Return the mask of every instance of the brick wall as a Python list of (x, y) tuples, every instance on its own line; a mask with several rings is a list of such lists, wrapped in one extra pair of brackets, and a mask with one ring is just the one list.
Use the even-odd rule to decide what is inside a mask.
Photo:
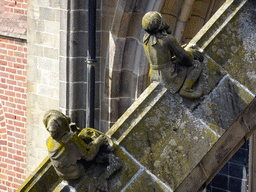
[(15, 191), (26, 178), (26, 103), (27, 93), (27, 46), (26, 40), (27, 30), (27, 0), (0, 0), (0, 191)]
[(27, 0), (0, 0), (0, 30), (1, 35), (7, 35), (13, 37), (19, 37), (26, 38), (27, 26)]
[(25, 162), (26, 158), (26, 96), (27, 87), (26, 78), (26, 62), (27, 64), (26, 55), (27, 50), (26, 46), (26, 42), (23, 40), (7, 38), (8, 37), (0, 37), (0, 126), (0, 190), (15, 191), (24, 180), (26, 177), (26, 166)]

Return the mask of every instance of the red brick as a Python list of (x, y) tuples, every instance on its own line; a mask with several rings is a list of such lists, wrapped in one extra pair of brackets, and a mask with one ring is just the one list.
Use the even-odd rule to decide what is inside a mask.
[(24, 173), (24, 169), (18, 167), (14, 167), (14, 171), (21, 173)]
[[(15, 176), (15, 172), (14, 171), (6, 170), (5, 169), (5, 173), (8, 175)], [(6, 160), (8, 160), (7, 158)], [(8, 162), (10, 162), (9, 160)], [(12, 164), (11, 162), (10, 164)], [(14, 161), (13, 160), (13, 162), (14, 162)]]
[(4, 72), (1, 72), (0, 70), (0, 76), (3, 78), (8, 78), (8, 73)]
[(22, 94), (21, 96), (21, 93), (16, 93), (16, 97), (21, 98)]
[[(11, 186), (16, 189), (18, 189), (21, 183), (17, 184), (13, 183), (12, 184)], [(15, 191), (16, 190), (12, 191), (15, 192)]]
[(14, 54), (14, 51), (11, 51), (9, 49), (7, 54), (11, 56), (15, 55)]
[(6, 186), (10, 187), (11, 185), (11, 183), (6, 181)]
[(14, 86), (13, 85), (9, 85), (9, 90), (13, 90), (12, 91), (14, 90)]
[(8, 61), (7, 63), (9, 67), (13, 67), (13, 62)]
[(0, 179), (7, 180), (7, 175), (1, 174), (0, 175)]
[(16, 85), (16, 81), (8, 79), (7, 80), (7, 84)]
[(15, 98), (15, 103), (17, 103), (25, 105), (26, 102), (24, 101), (26, 100), (20, 99)]
[(11, 102), (13, 102), (14, 98), (13, 100), (13, 97), (9, 97), (8, 100)]
[(24, 53), (18, 52), (14, 52), (14, 56), (24, 58)]
[[(0, 47), (5, 48), (6, 46), (6, 44), (4, 43), (0, 43)], [(0, 40), (0, 42), (1, 42), (1, 41)]]
[(8, 100), (8, 97), (4, 95), (0, 95), (0, 99), (4, 100)]
[(2, 162), (0, 162), (0, 167), (5, 168), (7, 168), (7, 164)]
[[(1, 127), (5, 127), (5, 122), (2, 122), (0, 123)], [(3, 136), (2, 135), (2, 137), (3, 137)]]
[(13, 74), (9, 74), (9, 78), (13, 80), (14, 80), (15, 76)]
[(5, 71), (7, 69), (3, 66), (0, 66), (0, 71)]
[(26, 12), (24, 10), (20, 9), (14, 9), (14, 13), (24, 14)]
[(7, 153), (2, 151), (0, 151), (0, 156), (5, 157), (7, 157)]
[(6, 102), (6, 106), (9, 107), (16, 108), (16, 104), (15, 104), (11, 102)]
[(22, 8), (27, 9), (28, 5), (26, 4), (22, 4)]
[(19, 52), (23, 52), (23, 47), (18, 46), (18, 50)]
[(13, 181), (13, 177), (8, 176), (8, 181), (11, 182)]
[(18, 173), (16, 173), (16, 177), (21, 179), (22, 177), (22, 175)]
[(16, 6), (15, 1), (5, 1), (5, 5), (8, 6), (15, 7)]
[(22, 94), (22, 97), (23, 99), (27, 99), (27, 95), (26, 94)]
[(15, 96), (15, 92), (11, 91), (5, 90), (5, 95), (11, 96)]
[(6, 113), (5, 112), (5, 117), (8, 118), (12, 119), (16, 119), (16, 116), (12, 114)]
[(6, 132), (6, 128), (1, 128), (0, 131), (0, 133), (5, 133)]
[(7, 189), (7, 187), (3, 185), (0, 185), (0, 189), (6, 191)]
[(15, 120), (14, 125), (20, 127), (24, 127), (24, 123), (20, 122), (16, 122)]
[(16, 58), (15, 57), (7, 56), (6, 56), (6, 60), (9, 61), (15, 62), (16, 60)]
[(17, 75), (15, 77), (16, 80), (22, 81), (26, 81), (26, 77)]
[(1, 140), (0, 141), (0, 145), (7, 145), (7, 141)]
[(17, 3), (16, 7), (18, 8), (22, 8), (22, 4), (21, 3)]
[(17, 70), (16, 74), (23, 75), (22, 70), (17, 69)]
[[(13, 114), (14, 110), (15, 109), (11, 108), (8, 107), (6, 112), (8, 112), (12, 114)], [(7, 123), (9, 123), (8, 121)]]
[(0, 65), (5, 65), (6, 66), (7, 65), (7, 61), (0, 60)]
[(16, 120), (21, 121), (21, 117), (20, 116), (16, 116)]
[(17, 50), (18, 47), (15, 45), (7, 44), (6, 47), (8, 49)]
[[(8, 147), (8, 152), (13, 154), (17, 154), (16, 153), (15, 149), (9, 148)], [(11, 143), (10, 142), (10, 146), (9, 146), (9, 142), (8, 145), (9, 147), (11, 147), (14, 145)]]
[(8, 72), (16, 74), (14, 73), (16, 73), (16, 69), (11, 68), (7, 67), (6, 70)]
[(18, 161), (25, 162), (25, 159), (22, 157), (14, 155), (13, 158), (13, 159)]
[(20, 58), (16, 58), (17, 62), (17, 63), (21, 63), (22, 61), (22, 59)]
[[(22, 64), (19, 64), (15, 63), (14, 66), (14, 68), (24, 69), (26, 67)], [(17, 60), (18, 62), (18, 59)]]
[[(17, 138), (24, 139), (25, 137), (23, 134), (19, 133), (14, 133), (13, 135)], [(19, 150), (20, 148), (20, 146), (16, 145), (15, 145)]]
[(2, 135), (2, 139), (7, 139), (7, 134), (3, 134), (5, 135)]
[(0, 49), (0, 53), (5, 54), (7, 54), (7, 50), (3, 49)]

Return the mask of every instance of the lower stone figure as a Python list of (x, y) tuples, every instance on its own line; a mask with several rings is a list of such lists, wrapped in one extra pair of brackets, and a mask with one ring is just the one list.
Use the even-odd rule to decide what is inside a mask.
[[(118, 157), (111, 153), (114, 149), (112, 140), (103, 133), (94, 129), (90, 128), (86, 128), (81, 130), (73, 124), (70, 125), (71, 121), (69, 117), (60, 112), (56, 110), (50, 110), (45, 113), (43, 120), (45, 126), (50, 135), (46, 142), (49, 156), (53, 166), (55, 169), (58, 175), (68, 182), (68, 183), (75, 184), (83, 177), (86, 171), (84, 163), (85, 164), (93, 161), (97, 164), (107, 164), (107, 168), (96, 179), (94, 186), (98, 189), (102, 191), (108, 191), (108, 184), (107, 179), (115, 172), (121, 167), (121, 163)], [(78, 136), (75, 132), (79, 133)]]
[(204, 93), (200, 90), (195, 90), (193, 87), (198, 80), (201, 74), (202, 70), (201, 62), (203, 61), (203, 56), (195, 47), (191, 46), (184, 49), (171, 34), (170, 26), (167, 23), (163, 17), (160, 12), (149, 12), (144, 15), (142, 21), (142, 25), (146, 33), (145, 34), (143, 40), (146, 55), (149, 61), (150, 65), (149, 77), (151, 82), (156, 81), (160, 82), (174, 94), (175, 93), (179, 92), (180, 95), (191, 99), (195, 99), (200, 98)]

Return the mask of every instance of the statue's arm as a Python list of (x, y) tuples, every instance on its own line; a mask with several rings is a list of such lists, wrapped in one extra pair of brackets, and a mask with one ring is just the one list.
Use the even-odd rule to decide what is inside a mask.
[(106, 138), (102, 135), (101, 135), (94, 140), (89, 144), (86, 144), (80, 137), (75, 134), (72, 139), (76, 144), (80, 153), (82, 156), (82, 158), (88, 161), (92, 160), (97, 154), (102, 143), (106, 141)]
[(92, 141), (90, 146), (89, 144), (90, 149), (86, 152), (88, 152), (86, 158), (85, 156), (85, 160), (89, 161), (94, 159), (94, 158), (98, 153), (100, 147), (102, 143), (106, 141), (106, 138), (102, 135), (101, 135), (93, 141)]
[(193, 55), (188, 52), (187, 52), (182, 48), (174, 37), (170, 35), (168, 35), (168, 39), (167, 40), (168, 44), (168, 48), (172, 51), (179, 61), (184, 65), (189, 67), (190, 65), (191, 67), (194, 57), (193, 59)]

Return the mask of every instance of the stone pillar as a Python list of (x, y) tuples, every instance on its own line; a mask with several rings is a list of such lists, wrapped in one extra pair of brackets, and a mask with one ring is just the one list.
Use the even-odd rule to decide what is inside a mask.
[[(71, 117), (72, 122), (75, 122), (80, 128), (84, 128), (86, 125), (86, 115), (87, 81), (87, 65), (86, 65), (88, 34), (88, 1), (70, 0), (72, 1), (61, 1), (60, 43), (60, 99), (60, 111), (61, 111)], [(98, 31), (102, 27), (100, 26), (101, 20), (100, 15), (98, 10), (97, 12), (97, 21), (96, 25)], [(99, 10), (101, 5), (100, 1), (97, 1), (97, 9)], [(97, 43), (97, 51), (96, 55), (99, 55), (99, 43)], [(97, 41), (100, 41), (99, 34), (97, 34)], [(99, 71), (98, 66), (96, 66), (96, 73)], [(98, 126), (97, 122), (95, 126)]]

